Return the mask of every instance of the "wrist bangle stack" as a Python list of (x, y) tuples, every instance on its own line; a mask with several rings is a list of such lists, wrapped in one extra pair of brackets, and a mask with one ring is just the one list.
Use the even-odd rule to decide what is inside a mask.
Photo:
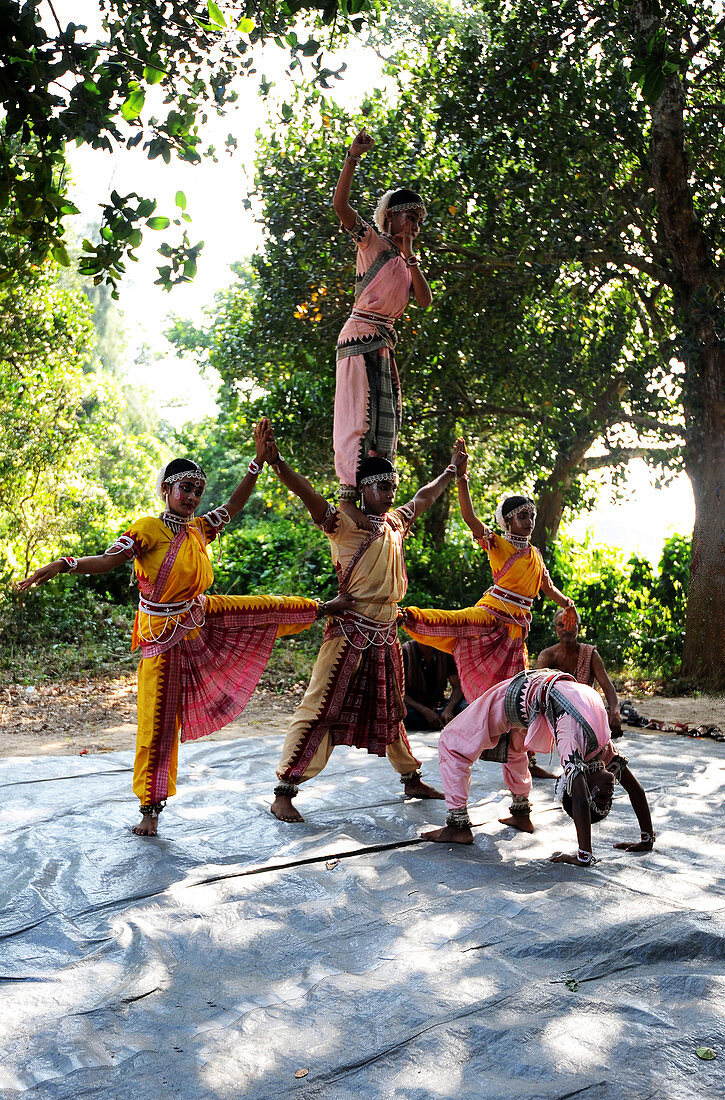
[(74, 557), (70, 556), (64, 556), (59, 559), (62, 562), (66, 563), (67, 568), (66, 568), (65, 572), (72, 572), (77, 571), (78, 567), (78, 559)]
[(352, 162), (355, 167), (359, 165), (361, 159), (360, 155), (353, 155), (349, 150), (346, 154), (346, 162)]
[(255, 460), (251, 460), (248, 467), (248, 472), (254, 476), (257, 477), (262, 470), (263, 464), (258, 464)]
[(456, 475), (458, 474), (457, 467), (452, 463), (445, 468), (444, 473), (452, 473)]
[(406, 258), (406, 265), (409, 267), (419, 267), (419, 260), (417, 256), (413, 256)]

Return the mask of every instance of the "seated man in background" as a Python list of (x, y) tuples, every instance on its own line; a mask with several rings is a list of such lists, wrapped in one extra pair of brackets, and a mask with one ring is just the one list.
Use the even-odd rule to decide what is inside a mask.
[(621, 719), (617, 692), (594, 645), (583, 643), (578, 640), (578, 633), (580, 618), (577, 612), (576, 623), (571, 629), (566, 629), (563, 620), (563, 608), (554, 615), (553, 626), (559, 640), (557, 644), (540, 651), (536, 667), (556, 669), (571, 675), (580, 683), (590, 686), (598, 683), (606, 699), (608, 718), (611, 736), (617, 738), (622, 736)]
[[(452, 655), (411, 639), (402, 646), (405, 677), (405, 697), (406, 713), (404, 719), (405, 728), (409, 730), (442, 729), (465, 706), (465, 702), (454, 660)], [(451, 694), (447, 701), (445, 695), (450, 680)]]

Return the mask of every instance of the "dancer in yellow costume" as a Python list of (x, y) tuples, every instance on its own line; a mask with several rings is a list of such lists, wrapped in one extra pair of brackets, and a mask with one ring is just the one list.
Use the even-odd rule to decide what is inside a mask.
[(166, 508), (161, 517), (144, 517), (134, 522), (103, 554), (81, 558), (64, 557), (37, 570), (19, 585), (21, 590), (45, 583), (63, 571), (95, 575), (108, 572), (132, 558), (141, 595), (133, 630), (132, 648), (142, 647), (138, 676), (138, 727), (133, 789), (140, 801), (142, 820), (133, 830), (137, 835), (156, 835), (159, 814), (176, 788), (179, 731), (183, 740), (193, 740), (222, 728), (243, 711), (265, 666), (276, 638), (306, 629), (319, 615), (347, 608), (349, 602), (345, 597), (323, 604), (302, 597), (205, 595), (214, 578), (207, 547), (247, 502), (269, 452), (264, 432), (255, 429), (256, 458), (225, 505), (196, 518), (207, 479), (197, 462), (177, 458), (160, 471), (157, 488)]
[(558, 590), (552, 581), (538, 549), (529, 543), (537, 515), (534, 501), (524, 496), (509, 496), (497, 507), (496, 518), (505, 535), (498, 535), (484, 525), (474, 512), (468, 486), (468, 474), (465, 468), (456, 479), (461, 513), (475, 540), (488, 555), (494, 582), (475, 607), (454, 611), (408, 607), (405, 613), (405, 629), (418, 641), (454, 654), (465, 698), (471, 703), (494, 685), (529, 667), (525, 640), (529, 630), (533, 602), (540, 591), (563, 607), (573, 607), (573, 601)]

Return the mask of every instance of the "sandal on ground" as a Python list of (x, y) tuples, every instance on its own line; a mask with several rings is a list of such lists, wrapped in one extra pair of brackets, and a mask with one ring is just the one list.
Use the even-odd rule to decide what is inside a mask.
[(708, 731), (709, 727), (705, 725), (699, 725), (701, 726), (694, 727), (687, 732), (687, 737), (698, 739), (708, 736)]
[(708, 736), (715, 741), (720, 742), (725, 742), (725, 734), (720, 727), (716, 726), (712, 726), (708, 728)]

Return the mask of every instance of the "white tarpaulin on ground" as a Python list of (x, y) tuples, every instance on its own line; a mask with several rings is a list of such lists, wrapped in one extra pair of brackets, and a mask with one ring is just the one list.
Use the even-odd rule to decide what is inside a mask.
[[(614, 839), (638, 839), (637, 824), (621, 789), (609, 819), (593, 829), (597, 867), (585, 870), (544, 860), (553, 850), (575, 850), (574, 826), (553, 802), (553, 783), (535, 781), (535, 835), (517, 834), (496, 822), (505, 806), (499, 765), (481, 763), (474, 770), (471, 817), (480, 824), (471, 848), (417, 842), (421, 827), (445, 821), (442, 802), (404, 802), (399, 781), (387, 762), (344, 747), (335, 750), (329, 766), (298, 798), (305, 825), (281, 825), (268, 814), (279, 743), (264, 737), (182, 747), (178, 795), (162, 816), (157, 840), (135, 838), (128, 828), (138, 818), (130, 790), (132, 753), (0, 760), (2, 835), (0, 950), (0, 1096), (105, 1100), (348, 1098), (491, 1100), (699, 1098), (725, 1094), (725, 925), (723, 808), (725, 745), (668, 735), (632, 733), (619, 743), (649, 795), (658, 839), (654, 853), (637, 856), (611, 850)], [(435, 736), (413, 735), (429, 780), (438, 781)], [(715, 1049), (715, 1060), (701, 1061), (696, 1050)]]

